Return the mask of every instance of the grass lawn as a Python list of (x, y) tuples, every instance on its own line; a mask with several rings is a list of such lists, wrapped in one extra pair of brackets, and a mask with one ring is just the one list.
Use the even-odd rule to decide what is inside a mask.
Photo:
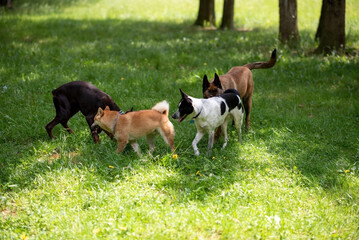
[[(278, 42), (278, 1), (236, 1), (235, 22), (238, 31), (224, 31), (192, 27), (197, 13), (198, 1), (153, 0), (149, 1), (133, 0), (15, 0), (15, 11), (0, 10), (0, 239), (354, 239), (359, 239), (359, 57), (353, 54), (346, 56), (314, 56), (309, 54), (318, 44), (313, 40), (319, 19), (321, 1), (299, 0), (298, 12), (301, 43), (296, 49), (289, 49)], [(176, 133), (175, 142), (177, 158), (173, 156), (161, 138), (157, 138), (154, 156), (150, 156), (144, 140), (139, 141), (143, 156), (139, 158), (129, 146), (120, 154), (115, 154), (116, 142), (101, 134), (101, 143), (93, 144), (84, 116), (77, 114), (68, 122), (74, 133), (70, 135), (59, 124), (54, 130), (55, 140), (49, 140), (44, 127), (55, 115), (50, 91), (66, 82), (77, 80), (89, 81), (110, 95), (122, 109), (147, 109), (165, 99), (170, 103), (170, 113), (174, 112), (180, 99), (178, 88), (195, 97), (201, 97), (203, 75), (223, 74), (233, 66), (268, 60), (274, 47), (278, 49), (278, 61), (274, 68), (253, 70), (255, 85), (250, 131), (244, 134), (242, 144), (238, 143), (234, 127), (229, 127), (230, 141), (225, 150), (221, 149), (222, 139), (215, 145), (211, 156), (206, 153), (207, 137), (199, 143), (200, 157), (195, 156), (191, 144), (196, 132), (194, 124), (186, 121), (179, 124), (173, 120)], [(347, 0), (346, 17), (347, 48), (353, 53), (359, 46), (359, 0)], [(222, 1), (216, 1), (218, 26), (221, 18)]]

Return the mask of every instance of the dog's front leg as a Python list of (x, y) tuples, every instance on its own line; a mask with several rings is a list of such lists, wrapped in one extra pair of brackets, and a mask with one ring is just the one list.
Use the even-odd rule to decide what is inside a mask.
[(99, 136), (98, 134), (98, 130), (101, 129), (97, 126), (92, 129), (92, 127), (91, 129), (90, 127), (92, 136), (94, 142), (96, 143), (100, 142)]
[(213, 147), (214, 137), (214, 130), (213, 130), (209, 132), (208, 137), (208, 148), (209, 154), (210, 154)]
[(127, 140), (124, 140), (118, 139), (118, 147), (116, 151), (117, 153), (121, 153), (127, 144)]
[(197, 133), (194, 140), (193, 139), (192, 146), (194, 150), (195, 154), (195, 155), (199, 156), (200, 154), (200, 153), (198, 149), (197, 144), (201, 139), (204, 135), (204, 133), (202, 132), (197, 132)]
[(86, 116), (86, 120), (88, 124), (91, 131), (92, 137), (93, 137), (93, 141), (96, 143), (100, 142), (99, 135), (98, 135), (100, 127), (98, 125), (94, 124), (94, 116), (90, 115), (92, 116)]

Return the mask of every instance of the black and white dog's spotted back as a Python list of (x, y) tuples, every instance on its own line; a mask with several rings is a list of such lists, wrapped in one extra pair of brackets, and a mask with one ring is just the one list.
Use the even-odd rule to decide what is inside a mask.
[(180, 89), (182, 97), (178, 106), (178, 110), (171, 117), (181, 122), (188, 116), (194, 120), (197, 130), (196, 136), (192, 143), (193, 148), (196, 155), (200, 155), (197, 144), (207, 131), (209, 135), (208, 149), (211, 151), (214, 139), (214, 130), (220, 125), (224, 134), (225, 141), (223, 148), (227, 145), (228, 138), (227, 131), (227, 124), (230, 117), (233, 117), (234, 122), (239, 135), (239, 141), (241, 141), (241, 128), (243, 117), (243, 110), (239, 93), (234, 89), (228, 89), (220, 96), (207, 99), (198, 99), (187, 95)]

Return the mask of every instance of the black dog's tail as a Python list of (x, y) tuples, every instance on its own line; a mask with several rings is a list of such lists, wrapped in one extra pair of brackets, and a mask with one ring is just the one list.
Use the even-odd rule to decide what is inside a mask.
[(263, 62), (249, 63), (245, 65), (242, 66), (245, 67), (246, 67), (250, 69), (250, 70), (255, 69), (259, 69), (270, 68), (274, 66), (276, 62), (276, 50), (275, 48), (272, 52), (270, 60), (266, 62)]
[(234, 89), (229, 89), (225, 90), (222, 94), (231, 93), (238, 95), (240, 98), (240, 95), (238, 91)]

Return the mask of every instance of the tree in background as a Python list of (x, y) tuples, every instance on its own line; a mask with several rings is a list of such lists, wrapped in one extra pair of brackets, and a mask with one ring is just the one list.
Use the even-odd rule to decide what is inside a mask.
[(196, 22), (195, 20), (195, 25), (202, 26), (202, 27), (207, 23), (212, 26), (215, 26), (215, 1), (213, 0), (200, 0), (198, 15)]
[(318, 53), (331, 53), (334, 49), (340, 53), (345, 53), (345, 4), (346, 0), (323, 0), (320, 18), (318, 28), (314, 39), (319, 40), (319, 45), (315, 52)]
[(297, 16), (297, 1), (295, 0), (279, 0), (279, 11), (280, 19), (279, 32), (280, 36), (279, 37), (281, 42), (283, 43), (294, 44), (298, 43), (299, 39), (298, 25)]
[(220, 28), (223, 29), (234, 29), (234, 0), (224, 0), (223, 11), (222, 22)]
[(13, 0), (0, 0), (0, 6), (5, 6), (7, 8), (12, 9), (13, 8), (12, 1)]

